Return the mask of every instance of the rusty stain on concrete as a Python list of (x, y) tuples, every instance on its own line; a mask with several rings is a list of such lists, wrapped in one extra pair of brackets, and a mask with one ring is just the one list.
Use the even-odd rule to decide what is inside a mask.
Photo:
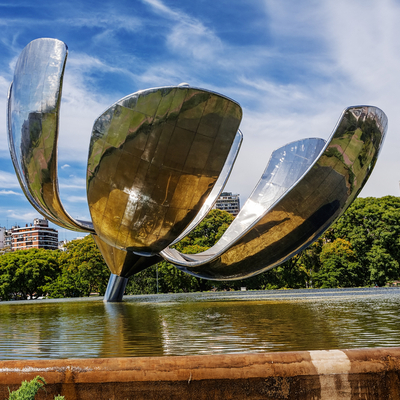
[(8, 397), (8, 388), (15, 390), (23, 380), (29, 380), (38, 375), (43, 376), (48, 383), (37, 399), (53, 399), (55, 394), (62, 394), (69, 400), (177, 399), (285, 399), (289, 400), (344, 399), (385, 399), (389, 400), (400, 399), (400, 348), (369, 349), (240, 354), (205, 356), (117, 358), (103, 359), (32, 360), (0, 361), (0, 400)]

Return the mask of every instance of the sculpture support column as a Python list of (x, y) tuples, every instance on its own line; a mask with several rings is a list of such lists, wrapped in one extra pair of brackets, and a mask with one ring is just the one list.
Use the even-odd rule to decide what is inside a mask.
[(124, 293), (128, 280), (128, 278), (122, 277), (111, 273), (110, 277), (104, 298), (103, 302), (118, 302), (122, 301), (122, 300)]

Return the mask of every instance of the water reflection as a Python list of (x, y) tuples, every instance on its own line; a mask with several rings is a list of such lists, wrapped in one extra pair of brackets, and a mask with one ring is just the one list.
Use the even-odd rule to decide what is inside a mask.
[(233, 353), (246, 352), (305, 350), (389, 346), (400, 346), (400, 288), (384, 289), (363, 289), (315, 291), (299, 290), (282, 292), (277, 291), (137, 296), (127, 297), (123, 303), (104, 303), (97, 299), (67, 300), (0, 303), (0, 359), (120, 357)]
[(102, 345), (102, 349), (98, 357), (115, 357), (117, 353), (119, 356), (138, 356), (159, 355), (163, 355), (163, 346), (160, 319), (160, 315), (157, 309), (150, 307), (146, 307), (128, 302), (122, 303), (105, 303), (104, 306), (107, 319), (104, 329), (105, 336)]

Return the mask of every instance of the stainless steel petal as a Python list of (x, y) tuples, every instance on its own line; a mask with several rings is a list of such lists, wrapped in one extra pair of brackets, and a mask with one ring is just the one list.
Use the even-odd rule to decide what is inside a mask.
[(162, 261), (161, 256), (145, 257), (141, 256), (129, 251), (119, 249), (109, 245), (100, 239), (97, 235), (92, 235), (112, 274), (127, 278), (143, 270), (152, 265)]
[(223, 190), (230, 175), (238, 154), (240, 149), (241, 144), (243, 139), (243, 136), (239, 129), (236, 135), (235, 139), (223, 168), (219, 177), (212, 190), (210, 194), (204, 203), (202, 207), (196, 216), (186, 229), (171, 243), (171, 246), (183, 239), (186, 236), (205, 218), (214, 205), (218, 199)]
[(346, 209), (356, 197), (366, 182), (376, 162), (387, 128), (387, 117), (380, 109), (370, 106), (358, 106), (345, 109), (329, 141), (321, 151), (321, 139), (308, 139), (290, 144), (274, 152), (260, 182), (235, 220), (217, 244), (205, 252), (195, 255), (186, 255), (169, 248), (162, 251), (161, 255), (184, 271), (194, 275), (208, 279), (240, 279), (249, 277), (275, 267), (298, 253), (318, 238)]
[(144, 90), (125, 97), (113, 105), (96, 120), (93, 129), (89, 153), (87, 181), (89, 207), (96, 232), (101, 239), (109, 245), (147, 256), (156, 254), (172, 242), (181, 234), (200, 211), (215, 185), (233, 145), (238, 147), (236, 137), (242, 114), (240, 106), (232, 100), (212, 92), (196, 88), (179, 86)]
[(8, 95), (8, 132), (10, 152), (17, 177), (26, 196), (36, 210), (53, 222), (68, 229), (87, 232), (94, 232), (91, 221), (81, 221), (73, 219), (65, 210), (60, 201), (57, 178), (57, 149), (59, 114), (62, 82), (67, 54), (67, 46), (61, 41), (54, 39), (37, 39), (28, 44), (21, 53), (17, 61), (14, 74), (14, 79)]

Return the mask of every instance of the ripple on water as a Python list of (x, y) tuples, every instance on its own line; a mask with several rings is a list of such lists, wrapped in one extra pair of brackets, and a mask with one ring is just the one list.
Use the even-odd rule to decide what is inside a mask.
[(400, 289), (365, 289), (299, 290), (243, 292), (229, 292), (136, 296), (128, 296), (122, 304), (105, 304), (99, 299), (74, 299), (51, 301), (0, 302), (0, 359), (121, 357), (177, 355), (212, 354), (277, 351), (400, 346)]

